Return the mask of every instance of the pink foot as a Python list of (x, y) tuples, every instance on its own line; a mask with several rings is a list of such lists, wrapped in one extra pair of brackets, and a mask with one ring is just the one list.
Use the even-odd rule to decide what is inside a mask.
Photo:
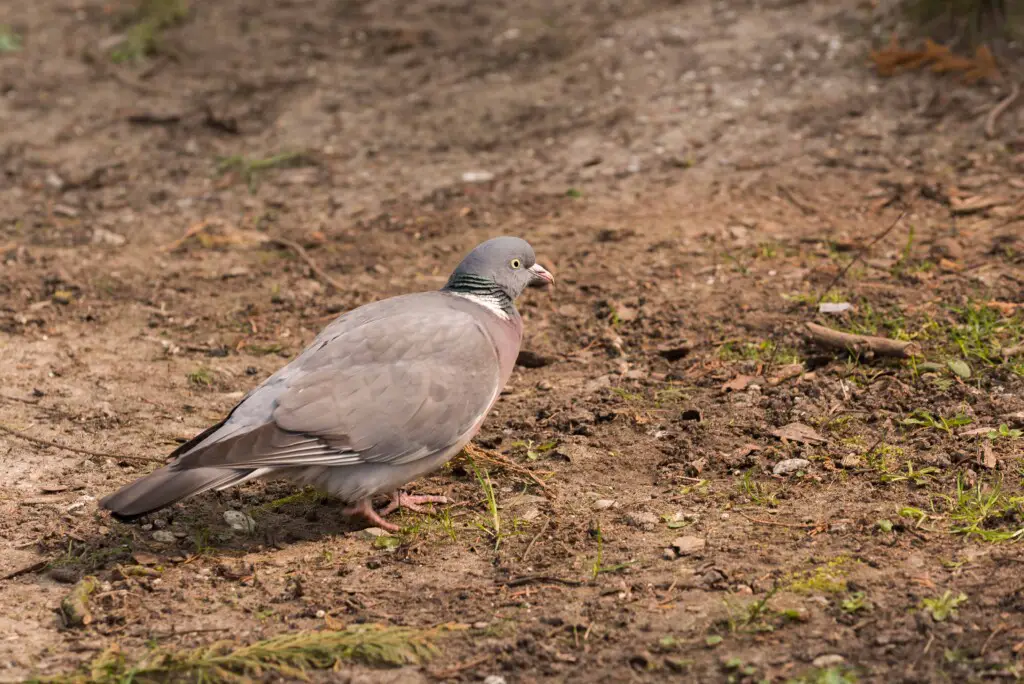
[(422, 513), (428, 512), (420, 506), (423, 504), (432, 503), (445, 504), (449, 503), (448, 497), (433, 495), (411, 495), (398, 491), (391, 495), (391, 499), (387, 506), (379, 512), (381, 516), (386, 516), (393, 512), (399, 508), (405, 508), (412, 511)]
[(343, 510), (344, 514), (350, 516), (361, 516), (372, 524), (390, 532), (396, 532), (400, 530), (399, 526), (388, 522), (383, 518), (399, 508), (405, 508), (416, 512), (427, 513), (420, 504), (433, 503), (445, 504), (450, 502), (446, 497), (433, 495), (410, 495), (401, 492), (397, 492), (391, 496), (391, 501), (379, 513), (373, 509), (371, 498), (364, 499)]
[(366, 498), (343, 510), (343, 514), (350, 516), (360, 516), (364, 518), (373, 525), (390, 532), (396, 532), (400, 530), (399, 526), (388, 522), (381, 517), (373, 508), (371, 500)]

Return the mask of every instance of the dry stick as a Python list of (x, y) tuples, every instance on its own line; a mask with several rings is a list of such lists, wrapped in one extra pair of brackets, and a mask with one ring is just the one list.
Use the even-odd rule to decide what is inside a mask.
[(520, 562), (524, 562), (535, 544), (548, 528), (550, 523), (550, 518), (547, 518), (541, 530), (532, 538), (520, 559)]
[(741, 516), (754, 523), (774, 526), (778, 526), (791, 528), (806, 529), (813, 528), (817, 525), (808, 523), (788, 523), (784, 522), (758, 519), (749, 516), (742, 512), (738, 512)]
[(9, 396), (4, 394), (0, 394), (0, 399), (1, 399), (13, 402), (18, 402), (31, 405), (35, 405), (39, 403), (40, 400), (37, 398), (25, 398)]
[(1014, 356), (1024, 354), (1024, 344), (1020, 344), (1022, 345), (1018, 345), (1006, 348), (1001, 351), (1001, 355), (1005, 361)]
[(31, 436), (21, 432), (0, 424), (0, 431), (22, 440), (42, 446), (56, 448), (88, 456), (102, 458), (109, 458), (117, 460), (131, 460), (143, 462), (164, 463), (164, 459), (136, 456), (126, 456), (94, 451), (65, 445), (55, 442)]
[(339, 293), (344, 291), (343, 286), (319, 266), (316, 263), (304, 248), (296, 242), (286, 238), (278, 237), (272, 237), (269, 242), (278, 244), (292, 250), (305, 262), (317, 277), (330, 287)]
[(446, 680), (463, 671), (480, 665), (491, 660), (493, 658), (489, 653), (484, 655), (440, 670), (428, 670), (428, 674), (437, 679)]
[(898, 358), (909, 358), (920, 355), (922, 349), (913, 341), (900, 341), (882, 337), (844, 333), (813, 323), (807, 322), (806, 327), (812, 341), (822, 346), (848, 351), (855, 355), (873, 355)]
[(996, 126), (998, 118), (1014, 103), (1021, 93), (1021, 88), (1018, 83), (1014, 83), (1010, 93), (1005, 99), (1000, 102), (991, 110), (986, 118), (985, 129), (985, 133), (987, 138), (991, 139), (996, 137)]
[(43, 569), (49, 564), (50, 560), (48, 559), (42, 559), (44, 560), (39, 560), (10, 572), (0, 577), (0, 581), (10, 580), (25, 574), (33, 573)]
[[(908, 210), (904, 208), (892, 223), (883, 231), (876, 236), (864, 247), (854, 257), (836, 276), (821, 293), (814, 306), (814, 310), (818, 309), (825, 296), (842, 280), (854, 264), (861, 260), (874, 246), (892, 232), (905, 216)], [(771, 356), (763, 369), (762, 374), (766, 377), (775, 360), (778, 350), (778, 344), (774, 342)]]
[(879, 234), (867, 245), (859, 251), (856, 255), (836, 276), (822, 292), (817, 301), (814, 308), (818, 309), (825, 296), (827, 296), (828, 292), (842, 280), (853, 265), (863, 258), (873, 247), (895, 229), (907, 213), (906, 207), (900, 213), (894, 221), (883, 231)]
[(539, 486), (547, 492), (548, 486), (531, 470), (521, 466), (505, 458), (499, 454), (484, 449), (474, 444), (470, 443), (464, 448), (464, 452), (475, 459), (484, 461), (518, 474), (525, 475), (531, 479)]

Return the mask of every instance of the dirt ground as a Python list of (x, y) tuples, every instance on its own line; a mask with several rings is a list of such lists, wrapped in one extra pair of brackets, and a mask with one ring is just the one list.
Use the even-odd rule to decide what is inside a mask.
[[(366, 622), (426, 629), (448, 623), (432, 662), (379, 672), (356, 664), (320, 678), (344, 681), (714, 681), (901, 682), (1019, 680), (1024, 674), (1024, 355), (1011, 349), (1024, 341), (1024, 105), (990, 114), (1022, 73), (1003, 61), (1004, 82), (965, 84), (954, 74), (876, 75), (866, 56), (889, 38), (883, 9), (852, 1), (315, 0), (195, 2), (185, 18), (160, 32), (155, 53), (123, 64), (108, 57), (130, 24), (119, 2), (40, 0), (0, 6), (0, 21), (22, 39), (0, 62), (0, 681), (70, 674), (115, 643), (130, 664), (152, 648), (178, 651), (226, 638), (243, 645), (280, 634)], [(179, 443), (213, 423), (343, 310), (383, 297), (440, 286), (463, 252), (498, 233), (525, 236), (558, 280), (553, 291), (528, 293), (521, 302), (531, 363), (521, 366), (475, 442), (494, 487), (500, 530), (466, 458), (412, 487), (458, 501), (432, 517), (405, 513), (395, 542), (369, 537), (333, 503), (273, 482), (197, 498), (128, 526), (99, 513), (95, 500), (154, 467)], [(921, 351), (914, 360), (848, 355), (807, 341), (808, 323), (914, 341)], [(65, 627), (57, 609), (76, 581), (96, 576), (89, 625)], [(334, 289), (288, 246), (267, 237), (296, 241), (341, 289)], [(233, 530), (223, 514), (236, 509), (253, 518), (255, 531)], [(852, 309), (819, 314), (818, 300)]]

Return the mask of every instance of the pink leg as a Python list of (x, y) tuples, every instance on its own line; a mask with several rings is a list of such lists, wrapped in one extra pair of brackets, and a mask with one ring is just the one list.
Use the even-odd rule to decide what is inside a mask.
[(450, 502), (445, 496), (429, 495), (410, 495), (397, 490), (396, 492), (391, 495), (391, 499), (385, 508), (380, 511), (380, 516), (386, 516), (393, 512), (399, 508), (405, 508), (415, 512), (424, 513), (428, 513), (420, 505), (430, 503), (446, 504)]
[(360, 516), (364, 518), (374, 525), (390, 532), (396, 532), (400, 530), (399, 526), (385, 521), (373, 508), (371, 498), (365, 498), (353, 505), (344, 509), (343, 514), (350, 516)]

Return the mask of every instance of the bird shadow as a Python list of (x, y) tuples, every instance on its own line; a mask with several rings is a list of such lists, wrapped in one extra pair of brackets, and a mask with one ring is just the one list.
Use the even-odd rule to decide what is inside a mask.
[(254, 491), (230, 490), (197, 497), (127, 523), (118, 522), (104, 512), (99, 512), (94, 523), (79, 527), (73, 534), (51, 541), (41, 549), (51, 558), (42, 571), (52, 571), (55, 577), (63, 582), (116, 569), (120, 566), (191, 562), (202, 557), (234, 559), (253, 553), (281, 551), (293, 544), (355, 533), (370, 526), (365, 519), (344, 515), (345, 504), (310, 488), (297, 492), (292, 488), (268, 483)]

